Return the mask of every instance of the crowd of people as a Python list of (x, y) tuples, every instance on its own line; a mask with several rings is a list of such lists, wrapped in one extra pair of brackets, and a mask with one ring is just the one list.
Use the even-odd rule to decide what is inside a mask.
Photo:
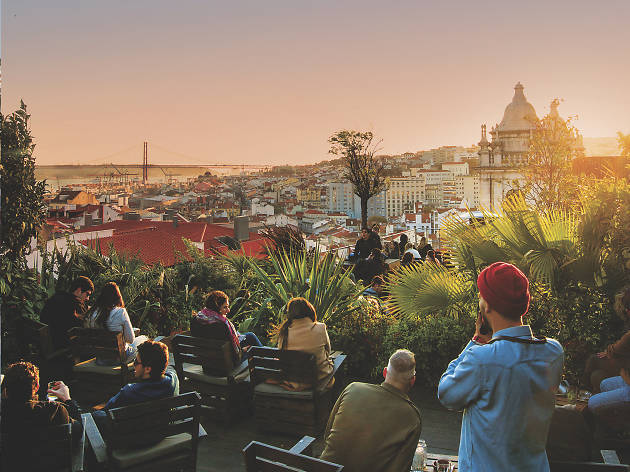
[[(630, 331), (607, 349), (590, 357), (584, 376), (594, 393), (583, 408), (555, 407), (555, 397), (562, 379), (564, 355), (562, 346), (554, 339), (534, 336), (530, 327), (522, 322), (530, 304), (529, 280), (519, 269), (509, 263), (497, 262), (485, 268), (478, 276), (479, 310), (472, 339), (457, 358), (449, 363), (439, 382), (437, 397), (447, 409), (463, 410), (458, 465), (460, 471), (549, 471), (548, 456), (563, 451), (570, 455), (588, 454), (589, 439), (597, 425), (617, 430), (627, 425), (627, 410), (630, 405)], [(392, 354), (383, 370), (384, 382), (378, 385), (354, 381), (342, 391), (331, 412), (324, 433), (324, 448), (321, 458), (341, 465), (350, 472), (368, 470), (392, 472), (409, 472), (422, 428), (421, 413), (408, 395), (416, 380), (416, 361), (413, 352), (400, 348)], [(80, 276), (70, 287), (70, 292), (55, 294), (46, 305), (41, 319), (48, 322), (55, 346), (65, 346), (70, 342), (66, 331), (75, 326), (97, 327), (124, 334), (126, 359), (133, 362), (135, 382), (126, 385), (99, 410), (92, 413), (98, 428), (104, 431), (107, 423), (106, 410), (179, 394), (179, 378), (170, 362), (166, 344), (136, 337), (118, 287), (113, 282), (105, 285), (91, 310), (85, 307), (95, 288), (89, 279)], [(65, 381), (59, 380), (41, 388), (38, 367), (28, 362), (18, 362), (7, 367), (2, 384), (2, 445), (4, 470), (28, 470), (28, 433), (53, 425), (71, 424), (74, 429), (80, 428), (79, 409)], [(290, 300), (285, 309), (284, 320), (271, 336), (279, 348), (304, 351), (315, 355), (318, 372), (317, 386), (284, 381), (280, 386), (288, 390), (329, 389), (334, 383), (330, 341), (325, 324), (318, 322), (316, 310), (308, 300), (297, 297)], [(232, 344), (235, 362), (245, 360), (252, 346), (263, 346), (254, 332), (240, 333), (228, 317), (230, 309), (228, 295), (214, 290), (206, 297), (205, 306), (191, 318), (191, 335), (201, 337), (209, 336), (212, 328), (221, 327)], [(621, 314), (630, 320), (630, 292), (628, 288), (620, 298)], [(377, 248), (367, 232), (359, 249), (370, 257)], [(369, 289), (377, 296), (382, 289), (383, 278), (376, 274)], [(574, 426), (569, 435), (557, 425), (568, 418)], [(581, 440), (586, 452), (563, 446)], [(428, 258), (432, 249), (424, 247), (417, 251)], [(43, 401), (41, 392), (55, 397), (56, 401)], [(111, 363), (111, 359), (96, 359), (103, 364)], [(589, 437), (571, 438), (579, 433)]]

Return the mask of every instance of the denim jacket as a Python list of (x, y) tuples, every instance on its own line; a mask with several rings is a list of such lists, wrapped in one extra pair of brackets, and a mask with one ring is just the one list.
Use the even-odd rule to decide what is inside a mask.
[[(487, 345), (480, 345), (471, 341), (457, 358), (450, 363), (439, 384), (438, 397), (442, 404), (449, 409), (464, 409), (459, 451), (459, 468), (460, 472), (477, 471), (550, 471), (545, 450), (546, 441), (555, 401), (554, 394), (561, 379), (564, 355), (562, 347), (555, 339), (548, 339), (544, 344), (526, 344), (505, 340), (499, 340)], [(494, 333), (493, 337), (506, 336), (532, 338), (531, 328), (526, 325), (504, 329)]]

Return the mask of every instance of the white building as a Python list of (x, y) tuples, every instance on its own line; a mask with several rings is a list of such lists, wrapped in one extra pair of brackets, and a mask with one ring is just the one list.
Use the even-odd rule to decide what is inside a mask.
[(480, 180), (480, 191), (479, 202), (484, 208), (499, 207), (505, 196), (511, 190), (513, 181), (522, 181), (522, 176), (517, 167), (526, 161), (530, 141), (537, 117), (535, 109), (527, 100), (523, 92), (523, 86), (519, 81), (514, 88), (515, 92), (511, 103), (507, 105), (501, 123), (492, 127), (490, 132), (492, 139), (489, 143), (487, 139), (485, 123), (482, 127), (479, 155), (480, 162), (477, 170)]
[(425, 174), (419, 174), (418, 176), (410, 177), (402, 177), (390, 178), (388, 184), (388, 188), (386, 192), (386, 209), (388, 217), (393, 217), (401, 215), (406, 211), (415, 211), (416, 204), (422, 204), (425, 200)]

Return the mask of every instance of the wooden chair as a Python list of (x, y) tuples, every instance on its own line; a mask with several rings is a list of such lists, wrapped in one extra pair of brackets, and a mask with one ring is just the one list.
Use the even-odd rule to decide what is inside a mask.
[(40, 383), (44, 388), (40, 390), (40, 398), (44, 399), (46, 395), (46, 387), (48, 382), (54, 380), (67, 380), (71, 373), (72, 362), (71, 357), (71, 352), (69, 348), (55, 350), (53, 347), (48, 325), (26, 317), (21, 317), (16, 324), (16, 334), (19, 346), (21, 351), (20, 356), (24, 359), (38, 366), (40, 373)]
[(273, 472), (292, 471), (315, 472), (342, 472), (343, 466), (312, 457), (303, 453), (310, 449), (315, 438), (308, 436), (304, 436), (300, 441), (289, 450), (279, 448), (255, 441), (250, 442), (242, 451), (245, 459), (246, 467), (246, 472)]
[[(82, 472), (84, 468), (85, 433), (83, 431), (79, 438), (73, 438), (71, 424), (54, 426), (41, 430), (33, 430), (29, 438), (32, 449), (28, 457), (21, 457), (21, 470), (32, 472)], [(2, 463), (2, 469), (10, 470), (7, 464)], [(4, 460), (7, 460), (6, 452), (3, 452)]]
[(223, 339), (219, 340), (180, 335), (176, 335), (172, 341), (174, 360), (181, 387), (185, 391), (196, 391), (201, 394), (203, 415), (219, 416), (227, 424), (233, 419), (251, 410), (251, 402), (252, 390), (246, 361), (235, 365), (234, 351), (230, 340)]
[[(125, 344), (122, 333), (111, 332), (105, 329), (83, 328), (72, 328), (69, 333), (75, 363), (73, 369), (75, 383), (72, 388), (74, 398), (84, 404), (96, 404), (107, 400), (117, 393), (121, 387), (133, 380), (134, 376), (133, 362), (126, 363)], [(96, 364), (96, 356), (116, 359), (116, 365), (110, 366), (101, 366)]]
[[(252, 347), (250, 351), (249, 368), (254, 386), (254, 402), (256, 423), (259, 429), (298, 435), (305, 433), (316, 436), (322, 431), (328, 418), (333, 401), (332, 389), (321, 391), (316, 390), (318, 372), (314, 355), (303, 352), (265, 347)], [(303, 391), (289, 391), (278, 385), (265, 382), (269, 380), (276, 382), (289, 381), (310, 384), (313, 388)], [(338, 355), (334, 360), (333, 377), (345, 359), (346, 355)]]
[(199, 422), (200, 416), (200, 396), (195, 391), (181, 395), (109, 410), (107, 411), (108, 423), (107, 431), (104, 435), (99, 431), (90, 415), (86, 415), (86, 434), (97, 464), (102, 467), (106, 464), (109, 471), (141, 472), (156, 471), (170, 472), (183, 470), (196, 472), (198, 440), (206, 434)]

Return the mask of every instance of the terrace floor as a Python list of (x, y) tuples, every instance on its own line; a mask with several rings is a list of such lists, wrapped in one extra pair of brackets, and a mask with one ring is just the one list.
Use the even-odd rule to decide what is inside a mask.
[[(208, 434), (206, 438), (200, 442), (197, 471), (202, 472), (243, 472), (245, 468), (241, 451), (250, 441), (255, 440), (287, 449), (294, 445), (299, 437), (284, 436), (257, 431), (252, 418), (245, 418), (228, 428), (219, 423), (208, 420), (201, 421)], [(410, 397), (419, 408), (422, 416), (422, 431), (421, 438), (425, 439), (430, 452), (441, 454), (456, 455), (458, 450), (461, 421), (461, 413), (449, 411), (442, 407), (436, 397), (435, 389), (422, 389), (414, 387), (411, 392)], [(316, 457), (323, 451), (323, 440), (321, 435), (314, 444), (313, 452)]]

